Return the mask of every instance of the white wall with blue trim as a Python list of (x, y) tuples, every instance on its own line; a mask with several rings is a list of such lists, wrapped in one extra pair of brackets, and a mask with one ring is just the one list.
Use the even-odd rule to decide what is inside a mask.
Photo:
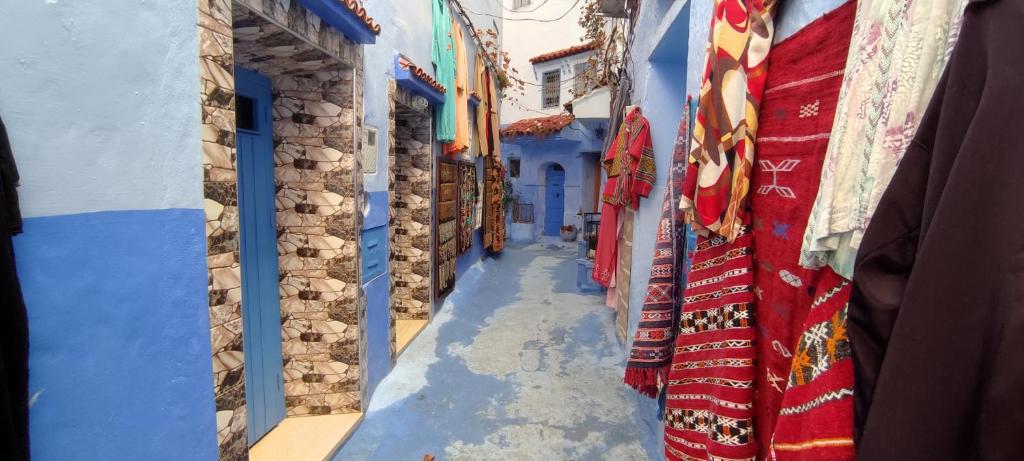
[[(654, 238), (661, 213), (662, 194), (667, 181), (675, 139), (686, 95), (696, 98), (702, 75), (713, 2), (709, 0), (676, 1), (672, 0), (651, 0), (642, 3), (628, 65), (633, 79), (632, 102), (641, 108), (650, 121), (657, 168), (657, 182), (654, 191), (648, 199), (643, 200), (635, 220), (630, 292), (629, 333), (634, 332), (638, 323), (652, 261)], [(842, 4), (844, 0), (790, 0), (783, 3), (777, 17), (775, 41), (783, 40), (807, 24)]]
[(6, 5), (0, 15), (0, 109), (21, 174), (21, 203), (25, 218), (24, 234), (13, 239), (30, 323), (31, 422), (32, 452), (34, 460), (185, 459), (217, 459), (209, 328), (200, 133), (197, 9), (194, 2), (119, 2), (85, 0), (73, 2), (39, 1)]
[[(369, 196), (370, 210), (364, 221), (364, 235), (375, 228), (387, 225), (388, 187), (388, 151), (387, 132), (389, 120), (388, 82), (394, 78), (394, 61), (397, 54), (403, 55), (434, 76), (431, 58), (432, 36), (432, 16), (431, 1), (385, 0), (366, 0), (363, 5), (383, 27), (375, 45), (364, 48), (364, 126), (378, 130), (377, 157), (377, 173), (364, 175), (364, 187)], [(366, 322), (367, 398), (391, 368), (388, 329), (388, 278), (385, 270), (381, 275), (364, 281), (363, 288), (367, 298)], [(484, 15), (502, 16), (500, 4), (490, 0), (459, 0), (467, 9), (481, 14), (468, 13), (476, 28), (501, 30), (501, 21)], [(468, 64), (470, 89), (474, 84), (473, 73), (478, 46), (464, 18), (452, 8), (452, 14), (462, 26)], [(472, 249), (457, 260), (457, 274), (461, 274), (483, 256), (482, 243), (477, 231)], [(434, 143), (434, 153), (441, 152), (439, 144)], [(478, 161), (478, 174), (483, 175), (480, 166)]]

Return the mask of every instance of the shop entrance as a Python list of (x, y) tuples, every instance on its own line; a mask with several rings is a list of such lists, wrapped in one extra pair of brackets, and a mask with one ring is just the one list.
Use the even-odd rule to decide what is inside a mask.
[(395, 108), (392, 113), (393, 128), (390, 137), (390, 209), (391, 260), (390, 269), (391, 291), (390, 299), (391, 333), (391, 355), (393, 360), (427, 323), (430, 314), (432, 286), (431, 257), (431, 193), (432, 185), (431, 168), (431, 119), (426, 101), (402, 88), (394, 87)]

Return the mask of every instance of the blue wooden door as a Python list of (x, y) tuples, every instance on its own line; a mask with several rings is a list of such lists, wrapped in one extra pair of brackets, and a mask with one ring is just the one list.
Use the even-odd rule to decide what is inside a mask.
[(560, 235), (560, 229), (563, 224), (564, 206), (564, 183), (565, 173), (563, 168), (559, 165), (552, 165), (547, 168), (545, 184), (545, 210), (544, 235), (555, 236)]
[(243, 330), (249, 445), (255, 443), (284, 418), (283, 372), (275, 196), (270, 80), (255, 72), (236, 67), (236, 103), (238, 190), (242, 292)]

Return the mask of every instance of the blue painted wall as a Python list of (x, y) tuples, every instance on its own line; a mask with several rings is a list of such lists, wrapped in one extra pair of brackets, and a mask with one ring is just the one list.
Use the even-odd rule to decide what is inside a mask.
[[(384, 212), (383, 218), (368, 216), (364, 223), (364, 231), (387, 223), (388, 155), (388, 144), (386, 136), (389, 120), (388, 82), (394, 78), (394, 58), (396, 54), (404, 55), (433, 75), (431, 56), (432, 38), (432, 13), (430, 1), (382, 0), (363, 0), (364, 7), (383, 27), (375, 45), (364, 48), (364, 126), (378, 129), (379, 137), (377, 148), (377, 173), (364, 175), (364, 188), (371, 193), (371, 214)], [(368, 397), (390, 369), (391, 361), (388, 339), (388, 282), (386, 274), (363, 284), (367, 299), (366, 314), (367, 380), (369, 389), (364, 394)], [(500, 16), (502, 12), (500, 5), (492, 0), (461, 0), (466, 8), (480, 14), (470, 14), (474, 23), (479, 28), (501, 29), (501, 20), (494, 21), (483, 14)], [(470, 88), (475, 83), (472, 74), (475, 65), (476, 43), (472, 38), (468, 25), (453, 12), (463, 30), (470, 74)], [(477, 231), (473, 249), (457, 259), (457, 275), (461, 274), (484, 255)], [(434, 153), (441, 152), (439, 144), (433, 143)], [(441, 304), (435, 301), (435, 308)]]
[(32, 455), (35, 460), (185, 459), (214, 460), (217, 456), (207, 300), (199, 96), (197, 9), (194, 2), (119, 2), (83, 0), (20, 2), (5, 5), (0, 16), (0, 69), (0, 108), (22, 176), (21, 203), (26, 218), (25, 233), (13, 239), (29, 317), (31, 348), (30, 371)]
[(26, 219), (24, 234), (14, 239), (21, 281), (29, 314), (31, 345), (31, 392), (35, 400), (31, 412), (32, 451), (34, 460), (186, 459), (211, 460), (217, 457), (206, 285), (204, 217), (203, 210), (173, 209), (167, 210), (102, 212)]
[[(634, 238), (630, 295), (629, 332), (634, 331), (638, 322), (651, 266), (657, 222), (660, 218), (663, 188), (666, 183), (674, 140), (686, 95), (696, 95), (700, 85), (710, 24), (712, 1), (696, 1), (651, 0), (642, 4), (631, 52), (634, 87), (632, 102), (640, 106), (651, 123), (657, 170), (657, 185), (651, 197), (643, 201), (634, 221)], [(843, 0), (793, 0), (784, 3), (777, 17), (775, 41), (784, 40), (808, 23), (818, 18), (841, 4)], [(678, 77), (685, 74), (685, 81)]]

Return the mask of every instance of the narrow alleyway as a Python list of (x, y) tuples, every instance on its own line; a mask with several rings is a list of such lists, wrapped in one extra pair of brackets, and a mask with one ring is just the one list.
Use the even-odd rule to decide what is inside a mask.
[(430, 453), (440, 460), (542, 460), (601, 459), (630, 460), (658, 459), (659, 424), (654, 401), (637, 396), (621, 383), (625, 355), (614, 335), (613, 312), (603, 305), (601, 296), (578, 294), (575, 285), (575, 252), (567, 247), (536, 244), (510, 248), (497, 260), (486, 259), (464, 275), (433, 321), (399, 358), (397, 365), (374, 393), (366, 419), (336, 456), (334, 460), (417, 460)]

